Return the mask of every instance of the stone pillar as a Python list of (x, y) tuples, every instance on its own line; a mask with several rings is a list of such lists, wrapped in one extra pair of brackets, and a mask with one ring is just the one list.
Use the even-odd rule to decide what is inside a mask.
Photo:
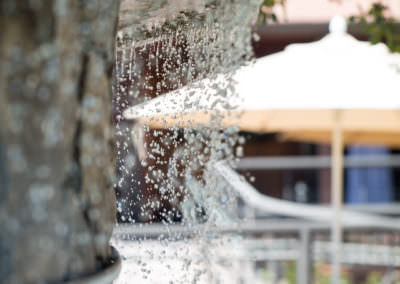
[(114, 170), (111, 122), (111, 76), (113, 68), (115, 35), (119, 9), (119, 0), (98, 1), (94, 0), (1, 0), (0, 5), (0, 211), (0, 275), (4, 283), (32, 283), (75, 279), (96, 272), (106, 264), (110, 255), (109, 242), (115, 218), (115, 200), (113, 188), (113, 174)]

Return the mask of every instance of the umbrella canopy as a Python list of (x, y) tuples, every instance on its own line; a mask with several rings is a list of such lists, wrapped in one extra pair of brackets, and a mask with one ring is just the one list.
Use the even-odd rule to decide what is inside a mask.
[(321, 142), (330, 142), (330, 133), (334, 124), (337, 110), (341, 110), (341, 122), (344, 143), (370, 143), (400, 146), (400, 55), (391, 54), (384, 44), (373, 45), (356, 40), (345, 32), (345, 25), (340, 22), (332, 24), (331, 33), (319, 41), (313, 43), (289, 45), (284, 51), (259, 59), (253, 64), (239, 69), (232, 76), (220, 75), (210, 79), (205, 79), (126, 110), (124, 114), (126, 118), (140, 119), (146, 124), (156, 128), (177, 126), (184, 127), (197, 125), (220, 126), (225, 127), (237, 124), (242, 130), (257, 132), (283, 132), (288, 138)]

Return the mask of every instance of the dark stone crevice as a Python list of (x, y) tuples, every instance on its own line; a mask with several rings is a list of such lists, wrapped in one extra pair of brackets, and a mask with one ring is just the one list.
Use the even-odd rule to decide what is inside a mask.
[[(108, 258), (104, 259), (96, 249), (95, 241), (98, 231), (97, 224), (90, 215), (91, 210), (93, 209), (88, 196), (87, 197), (84, 191), (82, 178), (83, 170), (81, 163), (82, 147), (81, 137), (84, 130), (84, 122), (82, 117), (82, 113), (80, 113), (77, 125), (74, 141), (75, 148), (74, 151), (74, 163), (76, 164), (77, 172), (76, 177), (78, 181), (76, 192), (80, 200), (82, 216), (83, 221), (88, 229), (91, 233), (91, 244), (94, 248), (96, 259), (96, 269), (99, 270), (106, 266)], [(90, 54), (85, 52), (82, 56), (82, 67), (78, 87), (77, 97), (80, 110), (82, 111), (83, 107), (83, 103), (87, 89), (90, 59)], [(106, 56), (105, 52), (101, 59), (106, 61)]]
[[(76, 127), (73, 139), (73, 163), (72, 168), (64, 184), (63, 188), (70, 188), (74, 189), (75, 193), (79, 196), (82, 190), (82, 174), (80, 158), (81, 155), (80, 142), (82, 131), (82, 122), (79, 114), (76, 123)], [(88, 57), (83, 55), (81, 61), (81, 71), (79, 77), (77, 89), (77, 98), (78, 106), (80, 109), (82, 103), (84, 94), (87, 69), (88, 61)]]
[(5, 201), (8, 194), (8, 179), (6, 167), (6, 161), (4, 145), (2, 143), (2, 138), (0, 134), (0, 208), (2, 207), (2, 203)]
[[(88, 71), (89, 57), (86, 53), (81, 54), (81, 68), (77, 83), (77, 90), (76, 95), (78, 111), (78, 115), (76, 121), (76, 127), (73, 140), (73, 166), (72, 171), (68, 180), (68, 184), (73, 190), (79, 201), (80, 207), (80, 212), (81, 219), (88, 231), (92, 232), (92, 225), (89, 216), (90, 205), (88, 202), (87, 197), (83, 195), (82, 169), (81, 160), (82, 149), (81, 148), (81, 140), (83, 129), (82, 113), (81, 113), (83, 106), (82, 106), (86, 90), (87, 78)], [(76, 275), (73, 273), (71, 267), (72, 263), (70, 263), (66, 277), (63, 281), (70, 281), (77, 278), (87, 276), (91, 273), (88, 272), (84, 274)], [(93, 238), (89, 245), (93, 246)]]
[[(81, 139), (83, 128), (82, 114), (81, 112), (83, 107), (82, 105), (86, 89), (86, 84), (89, 60), (89, 56), (83, 53), (81, 61), (81, 72), (79, 77), (78, 86), (77, 96), (79, 111), (80, 112), (78, 118), (76, 130), (74, 140), (74, 163), (76, 168), (77, 174), (76, 172), (77, 183), (75, 189), (78, 196), (82, 194), (82, 179), (81, 150)], [(90, 222), (87, 211), (88, 210), (87, 201), (83, 199), (81, 195), (81, 200), (83, 208), (83, 217), (89, 228), (90, 226)]]

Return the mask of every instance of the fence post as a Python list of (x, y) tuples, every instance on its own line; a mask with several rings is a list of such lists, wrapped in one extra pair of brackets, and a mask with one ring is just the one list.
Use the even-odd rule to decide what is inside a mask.
[(308, 284), (312, 283), (312, 254), (311, 237), (311, 233), (309, 228), (304, 228), (299, 230), (299, 253), (297, 261), (297, 268), (296, 272), (297, 284)]

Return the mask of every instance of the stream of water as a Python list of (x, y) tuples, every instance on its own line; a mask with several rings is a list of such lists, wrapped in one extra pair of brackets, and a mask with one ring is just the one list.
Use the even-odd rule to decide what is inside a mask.
[[(231, 73), (239, 67), (250, 63), (252, 58), (251, 41), (251, 25), (256, 18), (260, 0), (182, 1), (168, 1), (126, 0), (122, 2), (120, 27), (117, 40), (114, 109), (116, 124), (118, 165), (117, 196), (117, 206), (119, 221), (125, 224), (147, 226), (152, 223), (162, 223), (168, 229), (168, 224), (177, 223), (190, 230), (202, 226), (189, 238), (170, 233), (160, 238), (158, 246), (129, 234), (124, 241), (113, 240), (123, 248), (121, 254), (127, 253), (132, 274), (140, 274), (151, 283), (167, 283), (157, 280), (160, 276), (159, 266), (170, 267), (173, 262), (175, 266), (168, 278), (175, 283), (198, 283), (201, 274), (207, 275), (207, 283), (219, 283), (221, 273), (208, 269), (214, 260), (216, 244), (230, 242), (214, 233), (213, 228), (234, 222), (237, 215), (237, 197), (224, 180), (214, 172), (212, 165), (217, 161), (225, 160), (233, 166), (242, 153), (243, 138), (236, 127), (222, 128), (221, 121), (226, 113), (222, 111), (211, 116), (209, 121), (187, 127), (187, 122), (182, 121), (171, 127), (155, 129), (136, 120), (127, 120), (122, 116), (125, 109), (195, 82), (208, 78), (223, 77), (222, 83), (204, 86), (200, 83), (193, 91), (206, 94), (210, 88), (215, 89), (215, 96), (225, 96), (228, 89), (234, 93), (231, 78)], [(131, 251), (150, 253), (152, 259), (157, 258), (157, 265), (140, 258)], [(179, 262), (184, 272), (191, 265), (196, 268), (183, 278), (175, 271)], [(174, 252), (166, 259), (162, 247), (168, 247), (168, 242), (174, 243)], [(122, 274), (126, 282), (120, 283), (130, 283), (126, 268)], [(234, 109), (236, 105), (227, 105), (226, 109)], [(181, 253), (185, 247), (192, 252)]]

